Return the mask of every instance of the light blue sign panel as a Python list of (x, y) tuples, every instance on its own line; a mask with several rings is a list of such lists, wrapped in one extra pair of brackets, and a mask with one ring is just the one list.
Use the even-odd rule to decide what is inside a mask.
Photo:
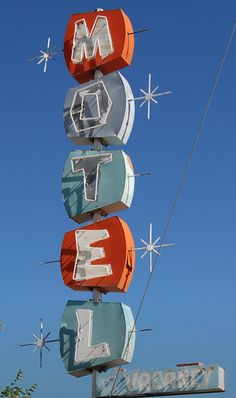
[(70, 153), (64, 168), (62, 180), (62, 193), (64, 205), (67, 212), (68, 216), (78, 223), (84, 222), (91, 219), (96, 212), (105, 215), (125, 209), (130, 207), (133, 198), (135, 178), (134, 177), (133, 167), (130, 158), (121, 150), (101, 151), (74, 151)]
[(91, 373), (93, 368), (97, 368), (101, 370), (105, 370), (112, 367), (131, 362), (134, 350), (135, 340), (135, 332), (132, 333), (134, 322), (133, 316), (130, 308), (121, 303), (116, 303), (84, 301), (68, 301), (62, 320), (60, 330), (60, 353), (66, 369), (70, 374), (77, 377), (81, 377)]
[(91, 145), (96, 139), (105, 145), (126, 144), (132, 129), (134, 119), (135, 109), (132, 92), (127, 80), (118, 72), (116, 72), (70, 89), (67, 94), (65, 101), (63, 117), (64, 117), (64, 126), (68, 137), (77, 145)]
[(173, 369), (153, 370), (139, 370), (131, 372), (128, 372), (124, 369), (118, 373), (118, 378), (116, 373), (108, 373), (103, 375), (99, 375), (97, 381), (97, 397), (106, 398), (111, 397), (149, 397), (169, 395), (194, 394), (197, 393), (220, 392), (225, 392), (224, 369), (216, 365), (205, 365), (203, 366), (190, 366), (178, 367)]

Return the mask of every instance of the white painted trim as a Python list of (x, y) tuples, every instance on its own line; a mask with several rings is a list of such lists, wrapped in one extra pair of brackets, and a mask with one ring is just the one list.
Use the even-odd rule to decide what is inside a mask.
[(86, 309), (76, 309), (76, 316), (78, 324), (78, 329), (76, 341), (75, 353), (74, 360), (75, 364), (83, 362), (88, 362), (88, 361), (110, 356), (110, 348), (109, 344), (105, 342), (93, 345), (91, 345), (92, 341), (93, 331), (93, 311)]
[[(111, 275), (113, 273), (111, 264), (104, 264), (94, 265), (90, 263), (99, 259), (105, 258), (105, 252), (104, 247), (91, 247), (90, 245), (101, 240), (108, 239), (110, 236), (108, 230), (82, 230), (80, 229), (75, 231), (75, 238), (77, 254), (76, 256), (73, 273), (73, 280), (78, 281), (85, 281), (91, 279), (103, 277)], [(89, 255), (90, 258), (88, 258), (88, 253)]]
[[(83, 63), (84, 58), (90, 60), (96, 57), (97, 52), (98, 50), (102, 59), (107, 57), (114, 52), (114, 49), (111, 35), (108, 21), (107, 17), (99, 15), (97, 16), (93, 25), (90, 34), (87, 25), (85, 18), (75, 21), (74, 28), (73, 44), (71, 54), (71, 61), (75, 64), (79, 64)], [(106, 34), (104, 38), (103, 28), (99, 27), (98, 31), (96, 31), (97, 25), (99, 24), (99, 20), (105, 20), (105, 26)], [(88, 54), (88, 46), (85, 40), (90, 38), (93, 43), (93, 47), (91, 55)], [(79, 57), (74, 57), (76, 51), (79, 52)], [(79, 27), (84, 26), (81, 30), (81, 34), (79, 36)], [(100, 36), (103, 35), (103, 38)]]
[[(74, 128), (77, 133), (88, 130), (94, 129), (103, 125), (106, 124), (107, 118), (109, 114), (113, 104), (111, 98), (105, 85), (103, 81), (101, 80), (100, 80), (96, 82), (76, 91), (75, 91), (72, 103), (70, 109), (70, 115)], [(79, 120), (85, 120), (81, 118), (82, 109), (83, 99), (85, 95), (89, 95), (88, 90), (90, 88), (97, 85), (102, 83), (103, 88), (107, 95), (108, 99), (108, 108), (105, 114), (105, 116), (102, 120), (102, 116), (100, 116), (100, 123), (93, 125), (95, 126), (90, 126), (86, 128), (80, 129), (78, 129), (75, 123), (73, 116), (74, 115), (80, 114), (79, 118), (81, 119)], [(82, 99), (81, 103), (81, 107), (80, 110), (75, 110), (77, 111), (73, 112), (73, 108), (75, 104), (77, 96), (78, 95), (80, 95)], [(99, 98), (97, 94), (97, 93), (90, 93), (92, 94), (97, 95), (97, 100), (99, 111), (100, 109)]]

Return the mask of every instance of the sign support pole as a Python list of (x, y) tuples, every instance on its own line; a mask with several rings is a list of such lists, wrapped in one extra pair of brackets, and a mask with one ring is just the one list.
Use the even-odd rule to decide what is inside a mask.
[[(96, 398), (96, 384), (97, 374), (97, 370), (96, 368), (92, 370), (92, 398)], [(102, 300), (102, 293), (96, 288), (92, 290), (92, 300), (96, 302), (101, 302)]]
[(92, 372), (92, 398), (96, 398), (96, 383), (97, 369), (93, 369)]

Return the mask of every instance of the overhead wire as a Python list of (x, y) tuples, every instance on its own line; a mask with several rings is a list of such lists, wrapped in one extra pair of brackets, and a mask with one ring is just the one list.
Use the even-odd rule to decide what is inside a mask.
[[(179, 184), (172, 204), (170, 208), (169, 212), (163, 233), (160, 243), (160, 247), (159, 252), (161, 251), (161, 247), (164, 241), (166, 236), (176, 208), (177, 202), (182, 192), (190, 167), (193, 157), (198, 145), (199, 141), (209, 110), (211, 104), (224, 66), (225, 62), (227, 56), (235, 33), (236, 27), (236, 22), (235, 22), (226, 45), (224, 53), (219, 65), (216, 76), (213, 82), (208, 99), (204, 108), (200, 121), (199, 127), (198, 127), (194, 136), (194, 140), (188, 156), (186, 160), (183, 172), (180, 178)], [(157, 266), (159, 256), (157, 253), (153, 266), (153, 270), (150, 274), (145, 287), (138, 309), (134, 320), (134, 324), (129, 337), (126, 347), (125, 352), (127, 351), (132, 335), (135, 331), (136, 324), (140, 314), (153, 274)], [(108, 398), (112, 398), (112, 394), (114, 390), (119, 374), (121, 370), (121, 366), (117, 369), (117, 373)]]

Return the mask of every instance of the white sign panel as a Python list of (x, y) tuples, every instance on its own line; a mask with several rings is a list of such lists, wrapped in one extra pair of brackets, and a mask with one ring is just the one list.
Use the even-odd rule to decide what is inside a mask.
[(225, 392), (224, 369), (216, 365), (205, 365), (203, 366), (183, 366), (172, 369), (156, 370), (140, 370), (129, 372), (122, 370), (117, 373), (112, 373), (99, 376), (97, 382), (97, 397), (105, 398), (112, 397), (117, 397), (121, 398), (126, 397), (149, 397), (169, 395), (194, 394), (197, 393), (220, 392)]

